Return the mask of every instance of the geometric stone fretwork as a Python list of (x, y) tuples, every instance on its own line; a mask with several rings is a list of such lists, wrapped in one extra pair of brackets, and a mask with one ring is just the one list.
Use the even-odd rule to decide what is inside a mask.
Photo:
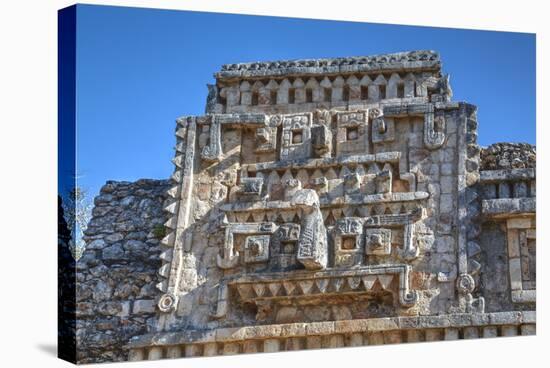
[[(226, 277), (220, 284), (218, 291), (218, 303), (214, 317), (221, 318), (227, 313), (229, 294), (229, 288), (235, 288), (240, 299), (244, 302), (260, 303), (298, 299), (326, 297), (336, 295), (345, 295), (370, 294), (375, 293), (377, 289), (374, 285), (379, 285), (382, 289), (396, 293), (399, 304), (406, 308), (414, 306), (417, 300), (418, 296), (415, 290), (410, 289), (410, 276), (411, 266), (400, 264), (398, 265), (382, 265), (364, 266), (357, 268), (337, 270), (337, 269), (312, 272), (304, 271), (294, 271), (286, 273), (275, 272), (240, 275)], [(394, 283), (395, 279), (399, 280)]]
[(282, 122), (282, 127), (281, 146), (280, 157), (281, 161), (298, 159), (309, 158), (311, 154), (311, 137), (312, 113), (303, 113), (305, 114), (284, 115)]
[[(372, 255), (389, 254), (391, 244), (391, 232), (390, 228), (399, 227), (403, 227), (403, 247), (397, 251), (401, 259), (408, 260), (415, 259), (419, 254), (419, 249), (415, 241), (415, 236), (414, 231), (416, 222), (422, 219), (425, 215), (425, 211), (423, 207), (419, 207), (410, 213), (403, 214), (372, 216), (365, 219), (365, 226), (375, 229), (367, 230), (367, 235), (373, 235), (372, 239), (367, 239), (367, 243), (371, 240), (371, 244), (367, 244), (367, 254), (370, 250)], [(387, 230), (382, 232), (377, 230), (382, 227), (385, 227), (379, 230)], [(374, 230), (374, 232), (369, 231)]]
[(337, 221), (335, 228), (334, 241), (335, 250), (334, 265), (336, 267), (349, 267), (362, 264), (364, 249), (363, 222), (361, 218), (344, 218)]
[(367, 229), (366, 234), (366, 255), (375, 255), (379, 256), (384, 255), (389, 255), (391, 252), (391, 229), (386, 229), (379, 228), (375, 229)]
[(271, 127), (267, 126), (267, 127), (258, 128), (255, 133), (256, 141), (255, 153), (262, 153), (271, 152), (275, 151), (276, 145), (276, 139), (277, 127)]
[(386, 117), (383, 114), (382, 110), (375, 108), (369, 110), (369, 118), (371, 119), (372, 131), (372, 142), (377, 143), (390, 142), (395, 140), (395, 123), (394, 118)]
[(269, 258), (269, 249), (270, 235), (255, 235), (246, 237), (245, 246), (245, 255), (244, 257), (245, 263), (250, 263), (267, 262)]
[(427, 148), (431, 150), (436, 149), (442, 146), (445, 140), (445, 121), (443, 116), (439, 115), (436, 116), (434, 112), (435, 108), (433, 104), (428, 104), (427, 106), (428, 108), (424, 118), (424, 143)]
[[(271, 234), (275, 231), (277, 227), (274, 223), (267, 222), (265, 223), (231, 223), (226, 225), (225, 232), (225, 239), (223, 249), (223, 256), (217, 255), (217, 266), (223, 269), (227, 269), (236, 267), (239, 261), (239, 252), (235, 249), (234, 242), (234, 234)], [(246, 242), (245, 249), (245, 262), (260, 262), (268, 260), (269, 244), (269, 237), (249, 237)]]
[(508, 257), (510, 284), (512, 297), (512, 301), (516, 303), (532, 303), (536, 301), (536, 285), (534, 263), (536, 255), (536, 233), (534, 217), (513, 217), (506, 220), (508, 251)]
[(360, 153), (368, 153), (370, 150), (368, 132), (368, 114), (366, 110), (360, 110), (362, 111), (348, 112), (337, 112), (337, 126), (336, 151), (337, 155)]
[(298, 240), (300, 235), (300, 224), (286, 223), (285, 224), (281, 224), (274, 234), (272, 239), (269, 260), (271, 269), (280, 269), (284, 270), (290, 268), (295, 267), (297, 263), (296, 257)]

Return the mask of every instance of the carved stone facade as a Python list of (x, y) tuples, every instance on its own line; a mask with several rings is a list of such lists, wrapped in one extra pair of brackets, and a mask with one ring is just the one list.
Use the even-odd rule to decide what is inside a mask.
[[(442, 74), (439, 55), (429, 50), (369, 57), (224, 65), (209, 90), (206, 115), (188, 116), (177, 119), (175, 166), (171, 188), (167, 191), (165, 236), (161, 241), (155, 314), (148, 333), (131, 338), (126, 346), (129, 360), (151, 359), (420, 341), (533, 334), (535, 327), (535, 168), (480, 171), (480, 148), (477, 144), (476, 106), (453, 101), (448, 76)], [(490, 257), (507, 260), (494, 263)]]

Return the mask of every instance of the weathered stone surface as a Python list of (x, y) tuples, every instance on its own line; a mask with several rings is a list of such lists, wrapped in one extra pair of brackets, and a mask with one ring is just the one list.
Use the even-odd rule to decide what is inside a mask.
[[(156, 301), (158, 290), (153, 286), (158, 282), (156, 273), (160, 264), (157, 258), (160, 253), (159, 242), (162, 234), (153, 234), (165, 230), (161, 227), (165, 221), (162, 209), (170, 185), (170, 181), (146, 179), (134, 183), (109, 181), (102, 189), (101, 199), (95, 203), (111, 210), (99, 212), (94, 211), (94, 215), (87, 232), (88, 237), (93, 238), (88, 244), (84, 256), (77, 263), (97, 263), (92, 267), (76, 274), (85, 277), (78, 284), (77, 298), (80, 302), (76, 306), (78, 318), (77, 329), (77, 348), (79, 353), (78, 360), (82, 363), (117, 361), (147, 359), (139, 350), (129, 356), (127, 344), (131, 337), (155, 331), (150, 319), (156, 314)], [(112, 233), (105, 224), (116, 227), (120, 222), (134, 221), (139, 231), (123, 231)], [(144, 222), (140, 220), (144, 215), (152, 220)], [(103, 316), (110, 318), (108, 321), (100, 320)], [(95, 251), (93, 259), (87, 256)], [(137, 251), (140, 257), (134, 257)]]
[(429, 50), (367, 57), (267, 62), (225, 65), (217, 75), (216, 85), (209, 88), (206, 116), (186, 116), (177, 120), (175, 170), (170, 181), (109, 182), (101, 189), (86, 236), (88, 248), (77, 266), (82, 281), (77, 287), (77, 340), (81, 363), (131, 359), (135, 360), (217, 355), (475, 338), (535, 333), (536, 197), (535, 149), (528, 145), (498, 143), (482, 150), (477, 144), (476, 106), (452, 101), (448, 76), (442, 74), (439, 55)]
[(524, 143), (495, 143), (481, 150), (481, 170), (517, 169), (518, 168), (536, 168), (536, 147), (530, 144)]

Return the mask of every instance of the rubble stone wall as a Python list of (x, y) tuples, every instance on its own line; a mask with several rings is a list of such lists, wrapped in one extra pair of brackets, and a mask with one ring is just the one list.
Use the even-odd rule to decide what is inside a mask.
[(159, 241), (164, 235), (163, 226), (165, 215), (162, 209), (170, 182), (166, 180), (139, 180), (133, 183), (109, 181), (102, 187), (100, 195), (95, 198), (95, 206), (92, 219), (86, 232), (87, 245), (84, 254), (77, 263), (77, 287), (76, 291), (77, 313), (76, 335), (77, 339), (77, 359), (79, 363), (106, 362), (127, 360), (128, 351), (125, 347), (131, 337), (154, 331), (154, 320), (158, 291), (154, 288), (158, 280), (157, 271), (160, 266), (160, 252)]

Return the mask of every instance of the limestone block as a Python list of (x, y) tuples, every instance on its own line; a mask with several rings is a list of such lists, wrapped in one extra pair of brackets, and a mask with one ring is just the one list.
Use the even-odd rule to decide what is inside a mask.
[(345, 346), (344, 337), (343, 335), (331, 335), (327, 336), (323, 336), (322, 339), (322, 347), (325, 348), (338, 348), (343, 347)]
[(518, 326), (516, 325), (505, 325), (501, 327), (501, 336), (517, 336), (518, 334)]
[(265, 339), (263, 343), (263, 351), (266, 352), (278, 352), (280, 349), (280, 341), (277, 339)]
[(181, 346), (170, 346), (166, 348), (166, 358), (172, 359), (179, 358), (182, 356), (182, 350)]
[(510, 286), (512, 290), (520, 290), (522, 289), (521, 266), (521, 261), (519, 258), (509, 259), (510, 284)]
[(425, 341), (440, 341), (442, 338), (442, 331), (439, 329), (427, 329), (425, 332)]
[(521, 334), (522, 335), (536, 335), (536, 325), (534, 324), (524, 324), (520, 326)]
[(444, 331), (444, 339), (447, 340), (457, 340), (459, 337), (459, 330), (456, 328), (446, 328)]
[(496, 326), (488, 326), (483, 328), (483, 336), (484, 338), (497, 337), (498, 335), (498, 330)]
[(368, 335), (368, 345), (383, 345), (384, 343), (384, 337), (382, 332), (374, 332), (369, 334)]
[(306, 339), (306, 348), (309, 349), (319, 349), (321, 348), (322, 342), (321, 336), (308, 336)]
[(135, 300), (133, 303), (132, 314), (141, 315), (145, 314), (154, 313), (156, 309), (156, 305), (155, 300), (147, 300), (143, 299), (145, 300)]
[(206, 356), (213, 356), (218, 355), (218, 348), (217, 343), (213, 342), (212, 343), (208, 343), (204, 344), (203, 349), (203, 355)]
[(158, 360), (163, 358), (163, 349), (160, 347), (151, 347), (148, 352), (148, 360)]
[(465, 327), (463, 331), (464, 337), (464, 339), (472, 339), (479, 338), (479, 331), (478, 327)]
[(394, 344), (401, 343), (402, 341), (402, 331), (397, 330), (395, 331), (388, 331), (383, 333), (384, 337), (384, 343), (387, 344)]
[(240, 346), (238, 343), (234, 343), (228, 342), (229, 343), (225, 343), (223, 347), (223, 355), (234, 355), (239, 353), (240, 351)]
[(145, 359), (145, 353), (144, 349), (130, 349), (128, 357), (129, 362), (130, 361), (140, 361)]
[(351, 333), (349, 337), (349, 343), (346, 345), (354, 347), (357, 346), (363, 346), (364, 342), (362, 333)]
[(421, 331), (417, 330), (406, 330), (406, 341), (409, 342), (418, 342), (423, 340), (421, 340), (422, 336)]
[(454, 196), (450, 194), (442, 194), (440, 197), (440, 212), (443, 213), (451, 213), (454, 209)]
[(285, 344), (285, 350), (289, 351), (296, 350), (300, 350), (304, 348), (304, 341), (302, 338), (298, 337), (290, 337), (286, 339)]
[(255, 353), (259, 351), (258, 348), (258, 342), (253, 340), (251, 341), (247, 341), (243, 342), (243, 353)]

